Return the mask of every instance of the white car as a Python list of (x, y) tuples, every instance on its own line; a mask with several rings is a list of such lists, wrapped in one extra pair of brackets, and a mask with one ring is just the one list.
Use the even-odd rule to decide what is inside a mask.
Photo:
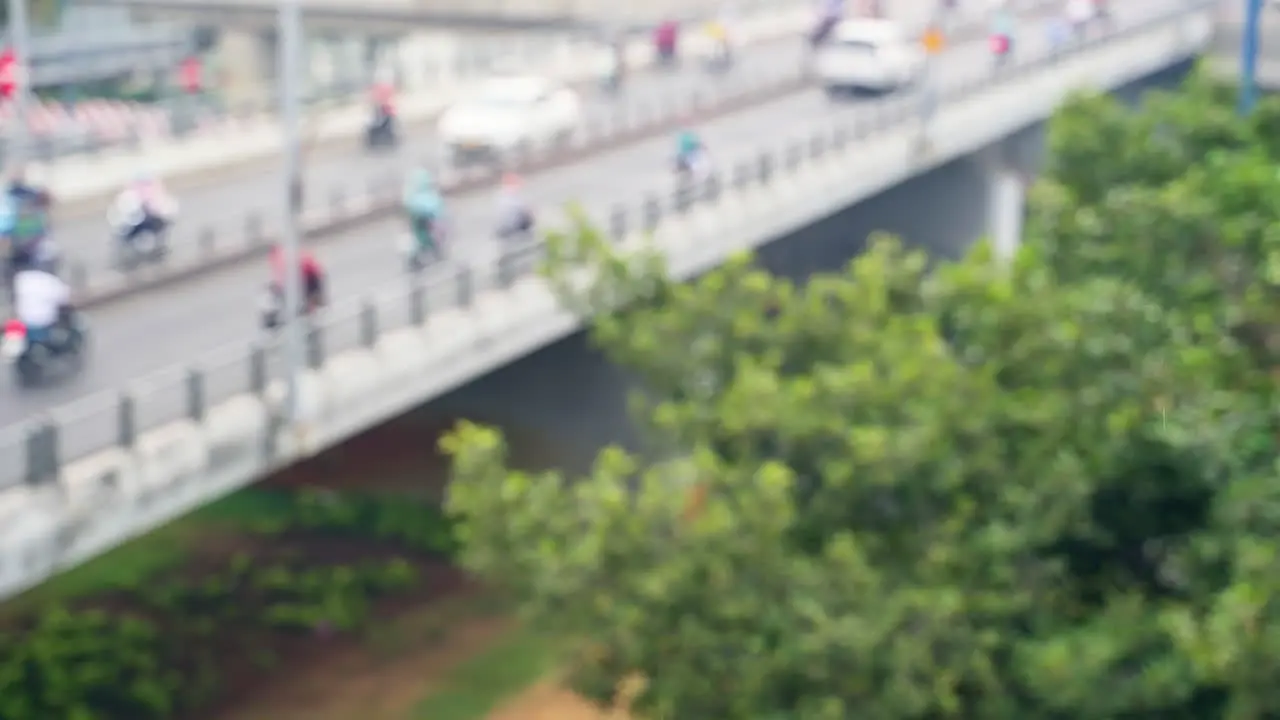
[(908, 86), (920, 78), (925, 68), (926, 56), (921, 43), (908, 35), (899, 24), (889, 20), (871, 19), (858, 19), (841, 22), (816, 53), (814, 70), (819, 80), (830, 94), (861, 90), (888, 92)]
[(566, 140), (580, 125), (582, 120), (581, 102), (576, 93), (568, 87), (540, 77), (509, 76), (489, 79), (470, 97), (449, 108), (440, 119), (438, 128), (440, 137), (450, 162), (460, 162), (472, 159), (500, 159), (525, 147), (535, 149)]

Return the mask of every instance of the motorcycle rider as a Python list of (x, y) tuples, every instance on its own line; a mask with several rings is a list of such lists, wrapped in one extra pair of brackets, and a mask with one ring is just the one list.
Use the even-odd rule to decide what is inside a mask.
[(147, 173), (139, 173), (116, 197), (108, 212), (108, 222), (119, 231), (121, 240), (130, 246), (143, 234), (150, 233), (160, 238), (177, 214), (177, 203), (164, 187), (161, 181)]
[(424, 168), (419, 168), (409, 175), (404, 189), (403, 204), (410, 221), (410, 225), (417, 251), (429, 253), (438, 260), (443, 259), (443, 253), (440, 244), (440, 234), (444, 211), (444, 201), (430, 172)]
[[(303, 311), (309, 314), (325, 304), (326, 296), (325, 274), (318, 260), (304, 248), (299, 248), (298, 263), (297, 269), (301, 274)], [(268, 259), (272, 275), (271, 290), (279, 298), (285, 298), (286, 266), (284, 249), (278, 244), (271, 248)]]
[(619, 37), (610, 42), (603, 58), (602, 69), (602, 84), (606, 90), (616, 90), (622, 86), (626, 69), (626, 55), (625, 40)]
[(397, 130), (395, 98), (395, 88), (390, 82), (376, 82), (371, 89), (370, 94), (373, 110), (373, 115), (369, 130), (369, 139), (371, 143), (379, 136), (385, 136), (393, 141), (397, 134)]
[[(72, 295), (70, 287), (45, 263), (35, 262), (19, 270), (14, 277), (14, 312), (16, 319), (25, 325), (28, 342), (43, 344), (55, 352), (61, 352), (71, 347), (78, 331), (74, 322), (76, 312), (71, 300)], [(54, 329), (66, 329), (66, 333), (55, 333)]]
[(717, 17), (708, 22), (705, 30), (705, 34), (712, 47), (710, 58), (713, 65), (726, 67), (732, 63), (733, 55), (727, 25), (723, 18)]
[(654, 45), (660, 64), (665, 65), (672, 65), (677, 61), (679, 38), (679, 23), (674, 20), (663, 20), (654, 31)]
[(696, 132), (689, 128), (684, 128), (677, 136), (677, 144), (675, 160), (677, 172), (682, 175), (695, 175), (705, 168), (707, 157), (706, 147)]
[(534, 227), (534, 216), (521, 191), (522, 183), (518, 175), (509, 172), (503, 176), (498, 198), (498, 215), (499, 219), (497, 234), (500, 239), (511, 239), (528, 235)]
[(0, 201), (0, 232), (9, 247), (5, 277), (11, 281), (17, 272), (39, 260), (52, 258), (53, 252), (46, 242), (48, 231), (48, 210), (52, 200), (47, 192), (27, 182), (20, 167), (10, 176)]

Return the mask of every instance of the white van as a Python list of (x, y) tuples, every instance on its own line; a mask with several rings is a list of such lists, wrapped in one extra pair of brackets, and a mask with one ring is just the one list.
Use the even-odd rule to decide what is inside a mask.
[(817, 77), (829, 93), (864, 90), (883, 92), (899, 89), (918, 81), (924, 69), (926, 56), (921, 42), (908, 36), (900, 24), (892, 21), (877, 19), (853, 19), (840, 22), (817, 52), (814, 66)]

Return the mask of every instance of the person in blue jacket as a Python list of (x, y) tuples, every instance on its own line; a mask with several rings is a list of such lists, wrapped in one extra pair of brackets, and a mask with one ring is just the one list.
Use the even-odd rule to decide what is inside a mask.
[(707, 145), (699, 135), (691, 129), (685, 127), (676, 138), (676, 172), (686, 176), (692, 176), (697, 177), (707, 169)]
[(428, 252), (440, 259), (442, 255), (439, 238), (444, 210), (444, 201), (429, 171), (421, 168), (410, 173), (404, 190), (403, 203), (410, 222), (412, 233), (418, 245), (418, 250)]
[(39, 188), (26, 182), (19, 170), (9, 178), (0, 196), (0, 238), (3, 238), (6, 251), (6, 277), (11, 279), (17, 271), (29, 266), (38, 259), (49, 254), (50, 247), (45, 247), (48, 230), (49, 195)]

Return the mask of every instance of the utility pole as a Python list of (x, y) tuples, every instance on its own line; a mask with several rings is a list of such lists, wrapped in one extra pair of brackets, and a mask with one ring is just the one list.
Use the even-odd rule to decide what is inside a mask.
[(30, 66), (29, 48), (30, 32), (26, 0), (8, 0), (9, 41), (13, 55), (13, 128), (9, 153), (9, 161), (12, 167), (20, 167), (27, 159), (30, 144), (29, 131)]
[(1258, 95), (1257, 68), (1260, 38), (1260, 25), (1263, 6), (1263, 0), (1243, 0), (1246, 4), (1243, 30), (1240, 75), (1239, 111), (1242, 115), (1250, 113), (1256, 104)]
[(299, 419), (298, 379), (305, 365), (301, 292), (300, 249), (301, 234), (299, 229), (302, 200), (301, 151), (300, 63), (301, 41), (301, 12), (299, 0), (279, 0), (278, 43), (279, 82), (278, 89), (284, 146), (284, 192), (285, 212), (282, 250), (284, 267), (286, 382), (285, 418), (291, 425)]

